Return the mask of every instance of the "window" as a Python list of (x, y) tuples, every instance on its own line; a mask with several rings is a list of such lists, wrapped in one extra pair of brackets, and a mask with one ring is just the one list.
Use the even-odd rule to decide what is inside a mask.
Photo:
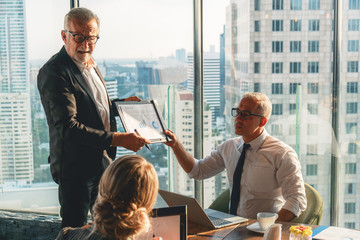
[(355, 222), (345, 222), (344, 225), (345, 228), (354, 229), (355, 229)]
[(355, 214), (356, 204), (352, 202), (350, 203), (345, 203), (345, 214)]
[[(291, 136), (296, 135), (296, 124), (290, 124), (289, 127), (289, 135)], [(295, 149), (294, 147), (293, 149)]]
[(290, 31), (301, 31), (302, 21), (298, 19), (292, 19), (294, 20), (290, 20)]
[(293, 10), (301, 10), (302, 8), (302, 0), (291, 0), (290, 5), (290, 9)]
[(318, 94), (319, 88), (319, 83), (308, 83), (308, 94)]
[(345, 194), (355, 194), (356, 186), (356, 184), (354, 183), (346, 183), (345, 188)]
[(349, 0), (349, 9), (352, 10), (359, 10), (360, 8), (360, 0)]
[(260, 83), (254, 83), (254, 92), (260, 92), (261, 88), (260, 90)]
[(359, 27), (360, 20), (358, 19), (349, 19), (348, 22), (348, 31), (359, 31), (360, 28)]
[(318, 167), (317, 164), (307, 164), (306, 167), (306, 175), (309, 176), (317, 176)]
[(272, 52), (275, 53), (283, 52), (283, 41), (273, 41), (272, 44)]
[(348, 40), (348, 52), (358, 52), (359, 50), (359, 40)]
[(308, 111), (309, 113), (314, 115), (318, 114), (318, 105), (316, 104), (308, 103), (307, 105)]
[(320, 8), (320, 0), (309, 0), (309, 10), (319, 10)]
[(301, 62), (290, 62), (290, 73), (301, 73)]
[(272, 65), (272, 73), (275, 74), (279, 74), (283, 73), (283, 63), (281, 62), (273, 62)]
[(283, 83), (272, 83), (272, 94), (283, 94)]
[(317, 155), (317, 145), (315, 144), (309, 144), (305, 145), (307, 146), (307, 155), (311, 156), (312, 155)]
[(254, 9), (255, 11), (259, 11), (260, 9), (261, 4), (261, 0), (255, 0), (254, 3)]
[(315, 41), (308, 41), (308, 52), (319, 52), (319, 41), (317, 40)]
[(289, 114), (291, 115), (296, 113), (296, 104), (294, 103), (290, 103), (289, 106)]
[(347, 68), (347, 72), (352, 73), (357, 73), (358, 71), (358, 61), (348, 61)]
[(347, 93), (357, 93), (358, 91), (358, 83), (356, 82), (347, 82)]
[(320, 29), (320, 20), (318, 19), (309, 19), (308, 22), (308, 30), (311, 31), (319, 31)]
[(308, 62), (308, 73), (319, 73), (319, 62)]
[(356, 154), (357, 151), (356, 150), (357, 148), (355, 143), (349, 143), (348, 146), (348, 154)]
[(318, 134), (318, 130), (319, 128), (317, 124), (308, 124), (307, 127), (307, 135), (309, 136), (313, 136)]
[(357, 127), (357, 123), (355, 122), (350, 122), (346, 123), (346, 132), (347, 134), (356, 133)]
[(301, 52), (301, 41), (290, 41), (290, 52)]
[(254, 65), (254, 73), (260, 73), (260, 62), (255, 62)]
[(283, 113), (283, 105), (281, 104), (272, 104), (272, 115), (282, 115)]
[(349, 102), (347, 103), (346, 104), (346, 113), (351, 114), (356, 114), (357, 112), (357, 102)]
[(283, 10), (283, 0), (273, 0), (273, 2), (272, 9), (275, 10)]
[(271, 127), (271, 134), (275, 136), (278, 135), (282, 135), (282, 125), (278, 124), (272, 124)]
[(345, 166), (345, 173), (348, 174), (356, 174), (356, 163), (346, 163)]
[(260, 42), (259, 41), (255, 41), (254, 44), (254, 51), (255, 53), (259, 53), (260, 51)]
[(256, 32), (260, 32), (260, 22), (261, 21), (257, 20), (255, 21), (254, 22), (254, 31)]
[(289, 89), (289, 93), (292, 94), (296, 94), (297, 90), (297, 87), (302, 85), (300, 84), (302, 83), (290, 83)]
[(283, 31), (283, 20), (272, 20), (272, 31), (275, 32)]

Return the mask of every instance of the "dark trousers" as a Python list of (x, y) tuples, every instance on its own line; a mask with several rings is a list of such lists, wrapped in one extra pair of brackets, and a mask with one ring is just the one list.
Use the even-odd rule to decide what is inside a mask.
[(62, 218), (62, 223), (61, 227), (80, 227), (86, 224), (89, 210), (92, 212), (92, 208), (95, 202), (97, 196), (98, 190), (98, 186), (100, 179), (101, 175), (86, 180), (80, 179), (68, 179), (60, 178), (59, 182), (59, 186), (58, 190), (60, 207), (60, 214)]

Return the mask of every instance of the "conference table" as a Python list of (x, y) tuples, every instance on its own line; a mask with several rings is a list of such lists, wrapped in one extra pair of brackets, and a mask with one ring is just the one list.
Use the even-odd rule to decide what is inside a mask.
[[(255, 220), (250, 220), (243, 223), (215, 230), (211, 230), (203, 226), (198, 225), (194, 223), (189, 222), (188, 229), (188, 235), (187, 240), (218, 240), (222, 239), (229, 240), (240, 240), (244, 239), (259, 240), (263, 239), (263, 234), (251, 231), (245, 227), (257, 221)], [(295, 223), (283, 222), (275, 222), (282, 224), (282, 235), (281, 239), (285, 240), (289, 239), (290, 233), (289, 228), (293, 225), (300, 225)], [(310, 226), (314, 229), (320, 226), (316, 225), (305, 225)]]

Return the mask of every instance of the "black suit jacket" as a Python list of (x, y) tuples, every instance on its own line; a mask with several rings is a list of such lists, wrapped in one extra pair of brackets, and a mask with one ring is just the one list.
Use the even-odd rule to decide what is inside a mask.
[[(88, 179), (102, 173), (105, 167), (103, 163), (103, 159), (106, 154), (113, 159), (116, 153), (116, 148), (110, 146), (116, 127), (116, 123), (110, 99), (109, 102), (111, 131), (105, 131), (104, 126), (95, 104), (94, 97), (86, 81), (83, 77), (80, 71), (63, 47), (60, 51), (56, 54), (40, 69), (37, 81), (42, 103), (46, 114), (50, 137), (50, 153), (49, 160), (52, 176), (55, 182), (58, 182), (59, 177)], [(96, 71), (105, 86), (103, 78), (98, 69)]]

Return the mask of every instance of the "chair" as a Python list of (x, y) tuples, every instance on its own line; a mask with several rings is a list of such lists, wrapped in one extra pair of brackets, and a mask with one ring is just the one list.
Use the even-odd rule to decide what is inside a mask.
[[(296, 223), (301, 223), (308, 224), (319, 225), (321, 220), (324, 206), (323, 201), (319, 193), (312, 187), (309, 184), (305, 183), (305, 189), (307, 200), (307, 207), (304, 212), (301, 213), (300, 216), (292, 220), (291, 222)], [(211, 209), (212, 209), (227, 213), (229, 212), (230, 193), (230, 189), (227, 189), (219, 195), (209, 207)]]
[(219, 211), (226, 213), (229, 213), (229, 209), (230, 195), (230, 189), (227, 189), (221, 193), (212, 203), (209, 207), (211, 209)]
[(319, 193), (313, 187), (306, 183), (305, 184), (305, 188), (307, 200), (307, 206), (304, 212), (301, 213), (300, 216), (292, 220), (291, 222), (296, 223), (302, 223), (315, 225), (319, 225), (321, 220), (324, 206), (323, 201)]

